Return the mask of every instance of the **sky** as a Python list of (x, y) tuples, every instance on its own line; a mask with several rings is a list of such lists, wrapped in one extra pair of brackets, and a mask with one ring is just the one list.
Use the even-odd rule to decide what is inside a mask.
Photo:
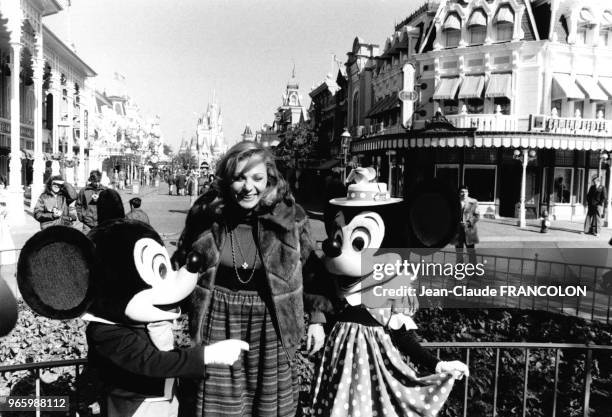
[(164, 140), (176, 150), (182, 137), (188, 138), (195, 134), (197, 118), (205, 112), (214, 90), (222, 112), (225, 141), (230, 144), (238, 140), (247, 123), (255, 130), (265, 123), (271, 124), (276, 110), (280, 104), (294, 65), (303, 104), (309, 108), (311, 86), (320, 84), (332, 70), (332, 53), (344, 62), (356, 36), (383, 47), (386, 38), (393, 33), (395, 23), (401, 21), (426, 0), (119, 0), (72, 0), (70, 11), (47, 17), (42, 22), (68, 43), (72, 41), (80, 57), (104, 79), (117, 72), (125, 76), (128, 93), (138, 105), (146, 118), (159, 114)]

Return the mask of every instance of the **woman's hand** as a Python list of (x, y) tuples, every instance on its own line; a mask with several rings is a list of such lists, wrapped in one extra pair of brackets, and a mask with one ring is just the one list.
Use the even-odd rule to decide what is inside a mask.
[(239, 358), (242, 351), (249, 351), (249, 346), (247, 342), (235, 339), (227, 339), (204, 347), (204, 361), (206, 365), (213, 364), (227, 365), (230, 366), (234, 364)]
[(454, 360), (456, 361), (443, 361), (439, 362), (436, 366), (435, 373), (452, 373), (456, 379), (461, 380), (464, 376), (469, 377), (469, 369), (466, 364), (460, 361)]
[(324, 330), (322, 325), (317, 323), (318, 324), (309, 324), (307, 332), (307, 350), (309, 355), (313, 355), (319, 351), (323, 346), (325, 339), (325, 335)]

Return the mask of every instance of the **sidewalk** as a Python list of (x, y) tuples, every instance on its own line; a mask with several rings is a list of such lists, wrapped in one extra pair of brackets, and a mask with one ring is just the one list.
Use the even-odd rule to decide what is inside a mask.
[[(540, 233), (540, 220), (527, 220), (527, 226), (523, 229), (518, 227), (518, 219), (508, 218), (490, 219), (486, 218), (480, 220), (477, 225), (480, 242), (479, 247), (581, 247), (612, 248), (608, 243), (612, 237), (612, 228), (603, 227), (599, 237), (582, 233), (583, 227), (583, 222), (559, 221), (553, 221), (548, 233)], [(306, 204), (305, 208), (313, 223), (313, 232), (319, 241), (325, 234), (322, 222), (323, 213), (319, 207), (310, 207)], [(315, 226), (317, 222), (321, 222), (321, 226)]]

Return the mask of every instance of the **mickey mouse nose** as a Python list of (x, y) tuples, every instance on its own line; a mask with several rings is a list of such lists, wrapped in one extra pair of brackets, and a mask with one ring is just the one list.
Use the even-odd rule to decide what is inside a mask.
[(340, 256), (341, 252), (341, 248), (340, 243), (335, 240), (327, 239), (323, 242), (322, 247), (323, 251), (326, 256), (330, 258), (334, 258)]
[(201, 268), (203, 264), (203, 257), (197, 252), (193, 251), (188, 254), (188, 255), (186, 259), (186, 268), (189, 272), (194, 273), (198, 273)]

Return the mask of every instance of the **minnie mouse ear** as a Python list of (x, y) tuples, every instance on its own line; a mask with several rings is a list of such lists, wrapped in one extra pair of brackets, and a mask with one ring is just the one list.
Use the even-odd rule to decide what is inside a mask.
[(21, 252), (18, 262), (17, 273), (17, 278), (19, 289), (26, 303), (36, 312), (46, 317), (57, 319), (67, 319), (77, 317), (84, 313), (91, 302), (93, 291), (95, 256), (95, 248), (92, 242), (81, 232), (73, 228), (62, 226), (53, 226), (39, 232), (27, 241)]
[(408, 195), (404, 203), (408, 221), (407, 231), (410, 242), (410, 247), (420, 254), (429, 254), (448, 245), (455, 235), (459, 221), (459, 199), (457, 193), (446, 184), (436, 179), (420, 182)]

